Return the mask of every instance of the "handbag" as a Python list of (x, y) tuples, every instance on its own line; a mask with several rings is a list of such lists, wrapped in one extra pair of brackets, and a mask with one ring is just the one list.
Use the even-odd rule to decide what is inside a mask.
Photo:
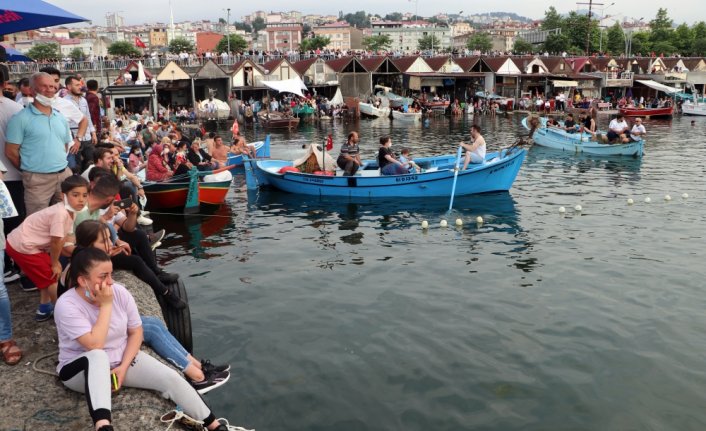
[(8, 189), (3, 181), (0, 181), (0, 218), (8, 218), (15, 217), (19, 215), (13, 201)]

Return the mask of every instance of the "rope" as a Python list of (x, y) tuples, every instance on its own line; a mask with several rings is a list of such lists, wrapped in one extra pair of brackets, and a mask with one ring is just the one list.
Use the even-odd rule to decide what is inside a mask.
[(37, 372), (40, 373), (50, 375), (55, 377), (59, 377), (57, 373), (53, 371), (49, 371), (38, 368), (37, 365), (39, 362), (50, 357), (54, 357), (54, 356), (58, 355), (59, 351), (58, 350), (44, 355), (35, 360), (32, 364), (32, 369)]

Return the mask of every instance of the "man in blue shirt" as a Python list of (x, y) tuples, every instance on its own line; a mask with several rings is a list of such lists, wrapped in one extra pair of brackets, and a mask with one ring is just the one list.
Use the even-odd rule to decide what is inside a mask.
[(29, 80), (35, 94), (34, 102), (11, 118), (7, 126), (5, 154), (10, 162), (18, 169), (22, 171), (22, 179), (24, 187), (24, 197), (27, 216), (61, 200), (60, 186), (63, 180), (70, 176), (71, 172), (67, 167), (67, 151), (73, 140), (67, 121), (52, 105), (58, 90), (52, 77), (48, 73), (37, 72)]

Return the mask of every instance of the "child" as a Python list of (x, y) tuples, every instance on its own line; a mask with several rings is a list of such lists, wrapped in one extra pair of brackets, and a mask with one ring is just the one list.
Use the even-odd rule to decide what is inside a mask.
[(410, 152), (409, 148), (401, 148), (401, 154), (399, 158), (399, 161), (408, 166), (409, 172), (412, 173), (420, 173), (421, 169), (414, 161), (409, 158)]
[(88, 181), (83, 177), (74, 175), (64, 180), (61, 185), (63, 201), (29, 216), (15, 229), (7, 237), (6, 252), (40, 291), (40, 303), (34, 319), (39, 322), (49, 320), (54, 312), (52, 303), (56, 301), (57, 293), (57, 281), (62, 271), (62, 267), (59, 261), (68, 235), (73, 234), (73, 224), (76, 213), (85, 209), (88, 195)]

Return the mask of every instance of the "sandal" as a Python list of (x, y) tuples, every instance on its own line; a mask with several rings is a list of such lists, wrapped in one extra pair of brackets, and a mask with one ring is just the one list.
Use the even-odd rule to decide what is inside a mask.
[(4, 362), (8, 365), (16, 365), (21, 359), (23, 355), (22, 351), (16, 344), (15, 340), (9, 340), (4, 342), (0, 342), (0, 351), (2, 354)]

